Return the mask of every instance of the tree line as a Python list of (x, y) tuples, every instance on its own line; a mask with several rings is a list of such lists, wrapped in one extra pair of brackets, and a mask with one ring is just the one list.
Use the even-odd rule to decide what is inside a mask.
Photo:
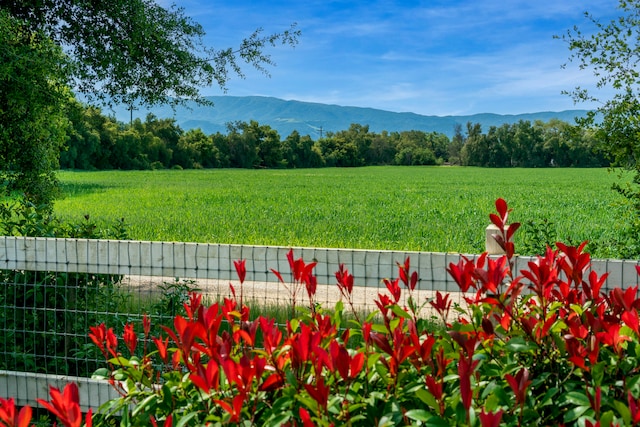
[[(266, 73), (273, 64), (268, 49), (280, 44), (295, 46), (301, 34), (294, 22), (288, 30), (266, 34), (259, 28), (242, 39), (238, 47), (216, 48), (204, 43), (205, 33), (203, 27), (185, 14), (183, 8), (172, 6), (164, 7), (151, 0), (77, 1), (73, 0), (0, 1), (0, 192), (0, 196), (20, 194), (29, 202), (50, 207), (60, 188), (55, 172), (58, 168), (60, 149), (68, 136), (66, 132), (68, 102), (77, 92), (90, 102), (101, 101), (107, 104), (179, 105), (191, 100), (203, 106), (210, 103), (200, 94), (200, 88), (217, 86), (224, 89), (230, 77), (237, 75), (243, 78), (245, 65)], [(132, 157), (109, 161), (103, 156), (97, 164), (114, 167), (143, 167), (135, 146), (127, 150)], [(93, 128), (80, 129), (78, 136), (85, 132), (86, 139), (76, 138), (69, 146), (69, 154), (82, 148), (74, 142), (90, 145), (96, 142)], [(136, 144), (141, 137), (132, 130), (128, 132), (115, 126), (116, 140), (121, 146), (128, 140)], [(100, 141), (106, 143), (111, 129), (104, 129)], [(77, 154), (86, 166), (97, 167)]]
[(162, 119), (150, 114), (144, 120), (138, 119), (126, 124), (102, 113), (100, 109), (74, 102), (68, 110), (69, 125), (67, 142), (59, 155), (61, 168), (92, 170), (101, 169), (234, 168), (290, 168), (353, 167), (371, 165), (439, 165), (446, 164), (489, 167), (593, 167), (609, 165), (604, 154), (598, 151), (594, 135), (588, 131), (559, 120), (529, 122), (525, 121), (491, 127), (484, 133), (479, 123), (467, 123), (464, 133), (461, 125), (456, 126), (452, 139), (442, 133), (411, 130), (399, 132), (372, 132), (367, 125), (353, 124), (346, 130), (331, 132), (316, 140), (295, 131), (283, 139), (276, 130), (255, 121), (228, 123), (226, 134), (219, 132), (207, 136), (201, 129), (184, 130), (172, 119)]

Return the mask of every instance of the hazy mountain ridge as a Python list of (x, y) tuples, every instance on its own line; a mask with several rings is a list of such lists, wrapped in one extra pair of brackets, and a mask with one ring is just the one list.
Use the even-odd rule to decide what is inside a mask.
[[(515, 123), (521, 120), (533, 121), (537, 120), (548, 121), (553, 118), (569, 122), (586, 114), (587, 110), (569, 110), (558, 112), (544, 112), (510, 115), (487, 113), (462, 116), (426, 116), (408, 112), (400, 113), (371, 108), (353, 107), (279, 99), (270, 97), (250, 96), (246, 97), (226, 96), (206, 97), (214, 103), (214, 107), (204, 107), (191, 103), (188, 107), (177, 107), (175, 111), (169, 106), (145, 107), (133, 111), (133, 117), (144, 119), (149, 112), (160, 118), (174, 118), (179, 126), (186, 130), (200, 128), (207, 134), (218, 132), (226, 133), (226, 123), (230, 122), (255, 120), (262, 125), (268, 125), (277, 130), (283, 140), (296, 129), (302, 135), (309, 134), (314, 140), (330, 131), (334, 132), (348, 129), (352, 123), (368, 125), (371, 132), (417, 130), (429, 132), (437, 132), (452, 136), (455, 124), (461, 124), (464, 132), (467, 122), (480, 123), (485, 133), (491, 126), (499, 126), (505, 123)], [(131, 114), (126, 106), (119, 106), (110, 111), (121, 121), (128, 122)]]

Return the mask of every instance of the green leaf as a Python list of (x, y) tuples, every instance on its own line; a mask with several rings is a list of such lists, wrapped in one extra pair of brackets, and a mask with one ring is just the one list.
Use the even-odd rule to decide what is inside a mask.
[(291, 398), (288, 396), (283, 396), (277, 399), (276, 399), (274, 403), (273, 404), (272, 411), (275, 413), (285, 412), (291, 408), (293, 402)]
[(164, 407), (168, 409), (172, 407), (173, 403), (173, 398), (172, 393), (170, 387), (166, 384), (165, 383), (162, 387), (162, 395), (163, 399), (162, 402)]
[(394, 305), (391, 305), (391, 311), (399, 317), (407, 319), (411, 319), (411, 315), (406, 311), (396, 304), (392, 304)]
[(497, 377), (501, 376), (502, 367), (494, 363), (488, 363), (483, 365), (482, 366), (482, 374), (487, 376), (490, 377)]
[(536, 344), (525, 340), (524, 337), (519, 337), (519, 336), (511, 339), (506, 343), (505, 348), (508, 352), (521, 353), (528, 352), (537, 348)]
[(376, 365), (376, 364), (382, 355), (379, 353), (373, 353), (368, 357), (367, 364), (368, 367), (371, 368)]
[(640, 376), (636, 375), (635, 376), (629, 377), (626, 380), (626, 385), (628, 390), (635, 392), (639, 390), (640, 388)]
[(631, 423), (631, 413), (629, 408), (627, 404), (616, 400), (613, 403), (613, 405), (623, 419), (624, 423), (624, 425), (630, 425)]
[(563, 418), (564, 422), (569, 422), (577, 420), (578, 418), (590, 409), (591, 409), (590, 406), (577, 406), (573, 408), (572, 408), (568, 411), (565, 414)]
[(430, 427), (449, 427), (450, 423), (438, 416), (433, 416), (425, 422), (425, 426)]
[(348, 319), (346, 325), (347, 323), (347, 327), (351, 329), (355, 332), (357, 332), (361, 334), (362, 325), (356, 320), (354, 319)]
[(431, 393), (427, 390), (423, 388), (422, 388), (415, 391), (416, 396), (424, 403), (430, 407), (437, 410), (439, 407), (437, 400), (435, 398), (432, 393)]
[(604, 377), (606, 365), (605, 362), (600, 362), (598, 363), (597, 363), (591, 367), (591, 372), (593, 380), (595, 386), (599, 386), (602, 385)]
[(422, 409), (413, 409), (406, 412), (405, 415), (407, 418), (418, 421), (422, 421), (424, 422), (430, 419), (431, 418), (431, 414), (427, 411)]
[(387, 331), (386, 327), (384, 325), (380, 324), (373, 324), (371, 328), (371, 330), (379, 333), (386, 333)]
[(338, 300), (335, 305), (334, 313), (333, 318), (334, 322), (338, 324), (340, 323), (342, 314), (343, 313), (344, 305), (342, 301)]
[(154, 394), (151, 395), (146, 397), (145, 399), (138, 403), (136, 405), (132, 412), (132, 416), (137, 416), (141, 411), (145, 411), (149, 405), (150, 407), (154, 401), (156, 401), (158, 396)]
[(550, 388), (545, 394), (540, 401), (539, 405), (537, 405), (541, 407), (555, 404), (558, 403), (554, 401), (554, 397), (559, 391), (559, 389), (554, 387), (555, 388)]
[(177, 424), (174, 425), (177, 427), (182, 427), (186, 425), (189, 425), (188, 422), (195, 417), (198, 413), (194, 411), (195, 412), (190, 412), (180, 419)]
[(570, 306), (573, 311), (575, 312), (580, 316), (582, 315), (584, 310), (582, 306), (578, 304), (571, 304)]
[(485, 405), (485, 409), (489, 410), (493, 410), (498, 408), (504, 405), (509, 405), (511, 401), (511, 395), (508, 394), (503, 387), (496, 386), (492, 390), (491, 394), (488, 395), (486, 401)]
[(377, 363), (373, 366), (378, 375), (386, 382), (390, 380), (390, 378), (388, 378), (388, 369), (381, 363)]
[(577, 391), (570, 391), (563, 396), (563, 403), (565, 404), (581, 406), (590, 406), (590, 402), (588, 398), (584, 393)]
[(278, 427), (287, 423), (291, 420), (293, 414), (291, 411), (279, 412), (273, 411), (274, 413), (270, 418), (266, 420), (264, 426), (273, 427)]
[(614, 415), (613, 411), (607, 411), (602, 414), (600, 418), (600, 422), (602, 426), (609, 426), (614, 425), (613, 423), (614, 419)]
[(390, 416), (389, 416), (386, 415), (381, 417), (377, 425), (379, 427), (391, 427), (396, 425), (396, 424)]
[(110, 377), (110, 373), (109, 369), (105, 368), (99, 368), (101, 369), (97, 369), (91, 377), (93, 379), (107, 379)]
[(127, 407), (123, 412), (121, 421), (120, 426), (122, 427), (126, 427), (131, 426), (130, 413)]

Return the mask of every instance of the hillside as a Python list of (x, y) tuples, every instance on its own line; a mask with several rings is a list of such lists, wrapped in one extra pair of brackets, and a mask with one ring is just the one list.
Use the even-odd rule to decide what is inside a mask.
[[(480, 123), (485, 133), (489, 127), (526, 120), (532, 121), (539, 120), (546, 121), (555, 118), (572, 123), (575, 117), (585, 115), (586, 110), (571, 110), (559, 112), (542, 112), (513, 115), (503, 115), (487, 113), (465, 116), (428, 116), (411, 113), (399, 113), (369, 108), (351, 107), (296, 101), (290, 101), (269, 97), (250, 96), (246, 97), (224, 96), (214, 96), (206, 98), (214, 103), (214, 107), (204, 107), (193, 104), (188, 107), (179, 107), (174, 111), (168, 106), (136, 109), (133, 113), (133, 117), (145, 118), (149, 112), (160, 118), (175, 118), (178, 125), (185, 129), (200, 128), (207, 134), (218, 132), (226, 133), (226, 123), (240, 121), (254, 120), (261, 124), (266, 124), (277, 130), (283, 139), (296, 130), (303, 135), (307, 134), (316, 139), (328, 131), (347, 130), (352, 123), (368, 125), (372, 132), (414, 130), (433, 131), (452, 136), (455, 124), (461, 124), (464, 130), (467, 122)], [(130, 121), (130, 112), (125, 106), (112, 109), (118, 120), (125, 122)]]

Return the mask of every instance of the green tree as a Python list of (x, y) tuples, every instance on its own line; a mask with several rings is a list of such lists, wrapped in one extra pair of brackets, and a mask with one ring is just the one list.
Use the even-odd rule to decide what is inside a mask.
[(454, 126), (454, 134), (448, 147), (448, 159), (450, 164), (455, 165), (461, 165), (461, 151), (464, 144), (465, 140), (464, 136), (462, 132), (462, 125), (457, 122)]
[(213, 146), (212, 150), (215, 154), (215, 159), (212, 159), (212, 167), (223, 168), (230, 167), (230, 148), (227, 136), (217, 131), (216, 134), (210, 136)]
[(132, 127), (118, 133), (112, 153), (111, 162), (112, 166), (117, 169), (130, 170), (148, 169), (150, 165), (148, 160), (142, 149), (142, 140), (141, 135)]
[(280, 140), (280, 136), (277, 131), (273, 129), (268, 125), (260, 125), (257, 121), (251, 120), (249, 124), (242, 124), (243, 133), (246, 137), (254, 140), (257, 151), (258, 159), (257, 167), (272, 168), (281, 168), (286, 167), (286, 160), (284, 157), (283, 145)]
[[(20, 190), (35, 202), (48, 204), (53, 200), (57, 186), (54, 172), (57, 167), (66, 124), (63, 105), (71, 96), (68, 86), (85, 94), (89, 101), (100, 100), (109, 103), (181, 104), (189, 100), (206, 103), (198, 88), (215, 85), (225, 88), (231, 73), (243, 76), (241, 64), (246, 63), (266, 73), (272, 61), (265, 49), (280, 44), (296, 45), (300, 32), (294, 26), (283, 32), (266, 35), (259, 29), (242, 41), (239, 47), (218, 49), (203, 45), (203, 27), (186, 16), (182, 8), (161, 6), (152, 0), (81, 1), (77, 0), (22, 0), (0, 2), (0, 160), (1, 180), (9, 190)], [(102, 154), (102, 164), (119, 167), (148, 167), (149, 162), (142, 152), (132, 153), (145, 145), (131, 128), (127, 134), (108, 142), (115, 151)], [(77, 160), (78, 151), (70, 150), (65, 161)], [(169, 150), (177, 147), (177, 140), (167, 145)], [(128, 158), (113, 158), (112, 154), (133, 156)], [(122, 145), (130, 142), (134, 143), (133, 149)]]
[(259, 165), (259, 161), (257, 143), (257, 139), (253, 133), (244, 131), (248, 126), (246, 122), (227, 123), (227, 141), (229, 152), (229, 162), (231, 167), (242, 168), (253, 168)]
[(479, 166), (498, 167), (504, 167), (511, 166), (509, 159), (509, 152), (513, 139), (511, 133), (511, 127), (507, 123), (499, 127), (493, 126), (492, 125), (486, 135), (483, 135), (483, 149), (487, 151), (483, 154), (484, 162)]
[(538, 127), (532, 125), (530, 121), (521, 120), (517, 123), (512, 125), (513, 133), (513, 146), (515, 151), (512, 162), (511, 166), (536, 167), (545, 167), (550, 165), (546, 161), (543, 148), (544, 144), (543, 135), (541, 131)]
[(70, 94), (66, 85), (68, 65), (61, 49), (41, 32), (31, 31), (25, 23), (9, 15), (4, 9), (0, 9), (0, 182), (6, 190), (23, 192), (28, 199), (38, 204), (47, 204), (54, 198), (57, 185), (55, 171), (58, 167), (60, 149), (65, 140), (68, 123), (64, 110)]
[(179, 103), (189, 99), (203, 101), (198, 88), (215, 85), (224, 88), (232, 72), (242, 77), (241, 63), (246, 63), (266, 73), (266, 67), (273, 63), (265, 48), (279, 44), (296, 45), (300, 34), (294, 25), (286, 31), (265, 35), (260, 28), (243, 40), (237, 48), (213, 48), (202, 43), (205, 32), (202, 26), (184, 14), (184, 9), (173, 6), (166, 8), (151, 0), (80, 1), (76, 0), (22, 0), (24, 1), (2, 1), (2, 8), (27, 23), (32, 31), (38, 31), (59, 46), (63, 46), (74, 64), (75, 87), (88, 96), (124, 104), (132, 104), (139, 101), (149, 104)]
[(283, 146), (284, 154), (288, 167), (293, 168), (314, 168), (324, 166), (324, 161), (320, 152), (314, 144), (314, 142), (309, 135), (301, 136), (298, 131), (294, 130), (285, 140)]
[(334, 133), (328, 132), (325, 137), (317, 141), (317, 146), (326, 162), (327, 166), (350, 167), (364, 166), (369, 155), (369, 150), (373, 138), (373, 134), (369, 133), (369, 125), (351, 124), (348, 130), (344, 130)]
[(395, 147), (396, 153), (394, 159), (394, 163), (398, 165), (432, 165), (436, 164), (436, 156), (434, 152), (433, 135), (420, 131), (405, 131), (392, 134), (395, 141)]
[(178, 165), (183, 166), (174, 157), (174, 153), (179, 152), (178, 144), (184, 132), (177, 124), (175, 119), (158, 119), (154, 114), (148, 114), (143, 125), (145, 132), (148, 132), (162, 141), (163, 148), (158, 147), (158, 152), (159, 156), (158, 161), (167, 167)]
[[(614, 162), (620, 166), (637, 169), (639, 154), (638, 140), (640, 109), (640, 72), (637, 67), (640, 57), (640, 0), (626, 1), (620, 0), (618, 7), (621, 16), (608, 22), (603, 22), (588, 12), (584, 14), (596, 31), (592, 34), (586, 36), (577, 26), (558, 37), (567, 42), (570, 52), (569, 61), (578, 63), (581, 69), (590, 69), (597, 79), (596, 88), (591, 90), (579, 86), (567, 92), (576, 102), (596, 102), (601, 106), (590, 113), (582, 124), (596, 127), (604, 148)], [(604, 92), (607, 99), (600, 98), (599, 94)]]
[[(634, 176), (632, 181), (614, 185), (614, 189), (626, 197), (635, 212), (630, 221), (630, 233), (637, 243), (640, 230), (640, 70), (637, 66), (640, 61), (640, 0), (619, 0), (618, 5), (619, 17), (609, 20), (602, 20), (590, 13), (584, 14), (595, 31), (590, 34), (585, 33), (577, 26), (558, 37), (568, 43), (570, 52), (569, 61), (576, 61), (580, 68), (590, 70), (597, 79), (595, 88), (591, 90), (579, 87), (567, 92), (577, 102), (596, 102), (599, 107), (588, 115), (581, 123), (584, 127), (592, 127), (596, 129), (596, 137), (601, 143), (601, 149), (616, 166), (632, 171)], [(640, 254), (640, 249), (634, 251)], [(640, 248), (636, 242), (636, 248)]]
[(180, 138), (177, 149), (174, 155), (175, 163), (184, 168), (207, 168), (220, 167), (221, 163), (221, 154), (218, 148), (214, 143), (214, 138), (206, 135), (200, 128), (186, 131)]
[(67, 132), (68, 138), (67, 142), (63, 150), (60, 154), (60, 168), (91, 170), (96, 168), (95, 160), (100, 150), (100, 135), (98, 131), (92, 127), (87, 118), (89, 108), (76, 101), (71, 101), (68, 106), (67, 117), (70, 122), (70, 126)]
[(461, 150), (460, 157), (462, 165), (469, 166), (486, 166), (488, 163), (488, 147), (486, 137), (482, 132), (481, 125), (478, 123), (473, 124), (469, 121), (466, 126), (467, 128), (467, 134), (465, 139), (465, 143)]

